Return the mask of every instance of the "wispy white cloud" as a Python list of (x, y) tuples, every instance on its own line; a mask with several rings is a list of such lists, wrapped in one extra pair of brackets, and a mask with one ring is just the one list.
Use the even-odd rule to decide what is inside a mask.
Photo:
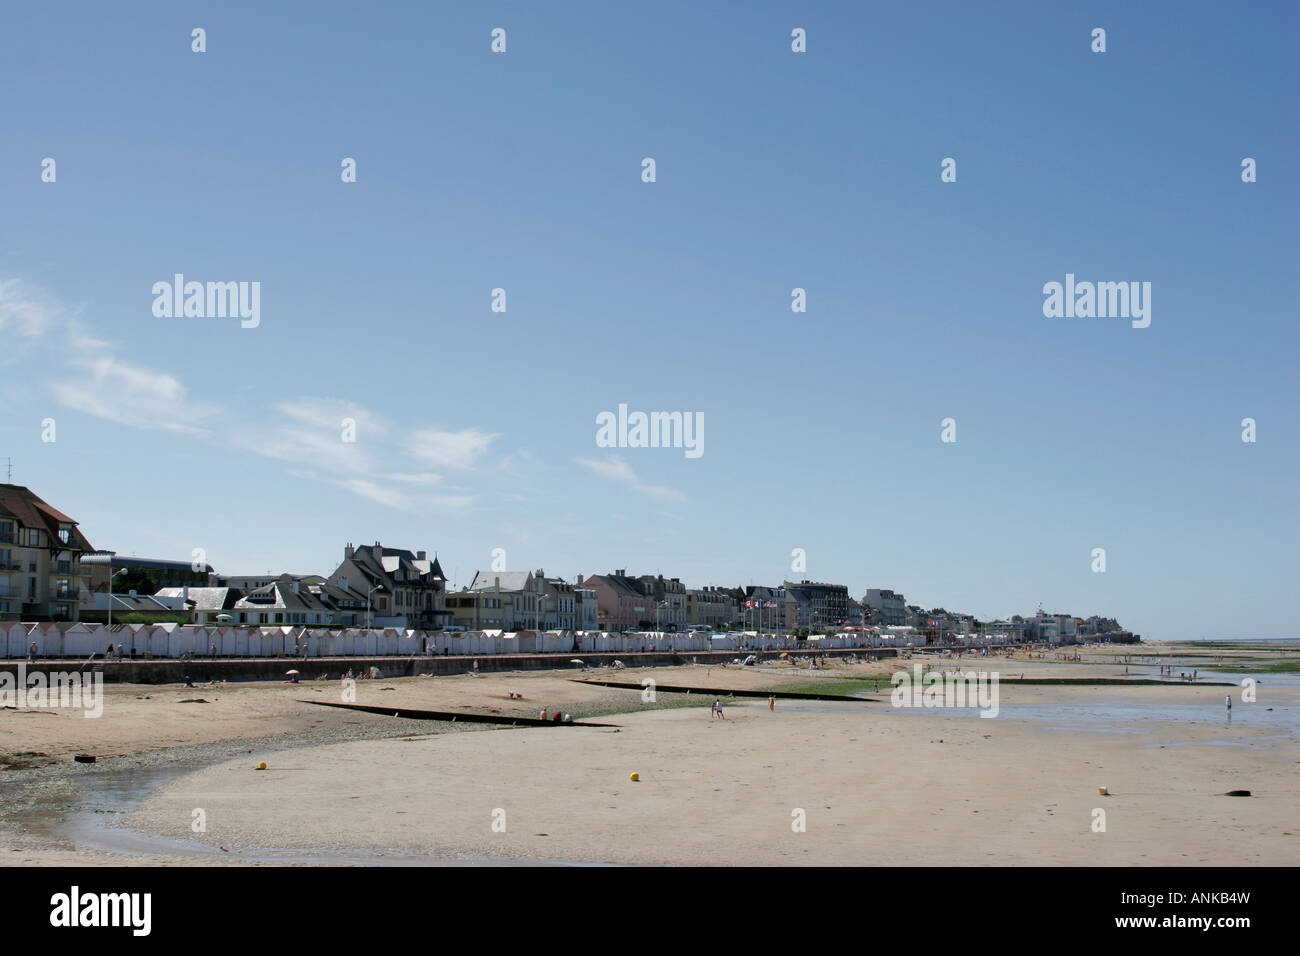
[(59, 311), (58, 306), (42, 300), (18, 279), (0, 280), (0, 332), (7, 336), (20, 335), (28, 339), (39, 338), (54, 326)]
[(681, 491), (664, 486), (651, 485), (642, 481), (624, 460), (617, 456), (604, 461), (579, 458), (574, 460), (601, 477), (626, 484), (633, 491), (661, 501), (686, 502), (686, 496)]
[(407, 468), (412, 457), (419, 466), (434, 458), (450, 465), (458, 459), (463, 467), (483, 453), (475, 450), (475, 442), (458, 436), (481, 436), (482, 449), (496, 436), (469, 429), (462, 433), (440, 433), (427, 428), (411, 434), (449, 435), (453, 438), (438, 445), (436, 454), (418, 456), (412, 453), (413, 440), (395, 443), (388, 436), (397, 429), (368, 408), (347, 400), (327, 397), (303, 397), (277, 402), (255, 428), (243, 428), (232, 433), (231, 442), (246, 450), (298, 466), (287, 471), (292, 476), (341, 488), (368, 500), (412, 513), (444, 512), (473, 506), (478, 496), (447, 486), (441, 473)]
[(416, 461), (428, 467), (462, 470), (473, 470), (499, 434), (484, 432), (475, 428), (469, 428), (454, 432), (426, 428), (413, 431), (405, 443), (405, 450)]
[(400, 488), (390, 487), (369, 478), (353, 478), (329, 482), (368, 499), (393, 508), (416, 513), (453, 511), (469, 507), (475, 503), (476, 497), (472, 495), (442, 495), (412, 494)]
[(172, 375), (129, 363), (110, 355), (96, 357), (81, 356), (70, 360), (70, 366), (82, 372), (74, 378), (56, 382), (52, 388), (56, 400), (65, 406), (109, 421), (142, 429), (171, 431), (198, 436), (209, 434), (204, 424), (220, 413), (219, 406), (191, 401), (185, 386)]
[(374, 472), (380, 468), (382, 445), (388, 426), (381, 418), (355, 403), (335, 398), (304, 397), (277, 402), (267, 414), (232, 429), (229, 438), (236, 447), (275, 459), (309, 466), (323, 473), (324, 479), (346, 477)]
[(45, 293), (29, 288), (21, 279), (0, 279), (0, 334), (8, 346), (0, 352), (0, 366), (23, 356), (33, 349), (55, 347), (44, 367), (65, 365), (65, 374), (58, 375), (50, 387), (56, 401), (63, 406), (108, 421), (137, 428), (202, 436), (208, 434), (208, 424), (222, 412), (218, 405), (192, 400), (185, 385), (175, 375), (115, 356), (112, 344), (88, 334), (77, 316), (81, 310), (71, 308)]

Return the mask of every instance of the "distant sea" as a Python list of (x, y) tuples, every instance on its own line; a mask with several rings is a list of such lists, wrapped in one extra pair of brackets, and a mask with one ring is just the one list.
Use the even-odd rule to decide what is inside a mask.
[(1300, 637), (1247, 638), (1243, 637), (1188, 637), (1162, 641), (1157, 641), (1152, 643), (1187, 643), (1210, 642), (1237, 643), (1273, 643), (1277, 644), (1294, 643), (1300, 643)]

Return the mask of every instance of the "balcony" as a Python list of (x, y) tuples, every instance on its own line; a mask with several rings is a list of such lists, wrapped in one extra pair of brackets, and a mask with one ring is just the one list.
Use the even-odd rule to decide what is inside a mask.
[(49, 594), (49, 600), (57, 602), (76, 602), (80, 599), (77, 590), (72, 588), (51, 588)]

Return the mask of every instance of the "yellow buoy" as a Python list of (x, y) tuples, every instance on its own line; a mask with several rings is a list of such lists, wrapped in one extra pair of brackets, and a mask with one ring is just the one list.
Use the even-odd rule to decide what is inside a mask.
[(258, 764), (256, 770), (267, 770), (267, 765), (264, 761)]
[(630, 774), (629, 779), (634, 782), (639, 782), (639, 773), (634, 772)]

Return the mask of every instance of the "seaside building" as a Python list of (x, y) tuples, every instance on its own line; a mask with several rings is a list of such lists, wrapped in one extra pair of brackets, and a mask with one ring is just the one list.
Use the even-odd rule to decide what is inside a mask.
[(588, 587), (583, 587), (579, 584), (574, 586), (575, 625), (577, 630), (586, 631), (593, 631), (600, 630), (599, 605), (598, 598), (595, 590)]
[(796, 626), (819, 630), (834, 629), (843, 625), (848, 619), (848, 586), (803, 580), (796, 584), (786, 581), (783, 585), (789, 601), (795, 603), (800, 623)]
[(158, 600), (167, 602), (190, 616), (191, 623), (199, 625), (234, 623), (234, 605), (244, 594), (237, 588), (208, 586), (204, 587), (161, 588), (155, 595)]
[(577, 585), (595, 591), (599, 610), (598, 619), (602, 630), (622, 631), (654, 628), (654, 600), (646, 596), (637, 579), (629, 578), (623, 568), (612, 573), (603, 575), (578, 576)]
[(76, 521), (54, 508), (23, 485), (0, 484), (0, 620), (50, 620), (77, 621), (80, 617), (81, 592), (87, 587), (88, 570), (81, 566), (81, 558), (94, 550), (78, 528)]
[(740, 604), (739, 611), (743, 625), (766, 631), (785, 631), (809, 624), (798, 624), (798, 603), (786, 594), (786, 589), (752, 585), (744, 587), (744, 597)]
[[(541, 568), (533, 572), (478, 571), (469, 586), (448, 597), (447, 604), (455, 625), (469, 629), (498, 628), (508, 631), (529, 630), (580, 630), (579, 589), (560, 577), (548, 577)], [(589, 612), (591, 629), (595, 629), (596, 603), (593, 598)]]
[(163, 589), (208, 586), (212, 568), (203, 563), (197, 571), (192, 561), (144, 558), (107, 552), (83, 555), (82, 566), (87, 572), (87, 586), (81, 593), (80, 609), (82, 620), (106, 621), (110, 597), (109, 580), (112, 576), (111, 596), (114, 614), (128, 613), (158, 615), (174, 615), (183, 610), (178, 601), (158, 596)]
[(725, 589), (707, 586), (703, 588), (687, 590), (687, 618), (690, 625), (717, 629), (735, 622), (737, 618), (736, 602), (732, 593)]
[(867, 622), (866, 617), (866, 609), (860, 602), (850, 597), (848, 600), (848, 612), (847, 625), (851, 627), (858, 628), (865, 626)]
[(872, 623), (893, 627), (903, 627), (907, 622), (907, 605), (902, 594), (887, 588), (867, 588), (867, 593), (862, 595), (862, 604), (873, 610)]
[(998, 620), (985, 624), (983, 630), (984, 635), (993, 639), (998, 642), (1009, 643), (1019, 643), (1025, 640), (1025, 627), (1023, 623), (1007, 620)]
[(404, 629), (439, 630), (450, 621), (451, 616), (446, 607), (446, 577), (437, 559), (429, 560), (424, 550), (414, 552), (384, 547), (378, 541), (372, 546), (355, 547), (349, 542), (345, 547), (344, 560), (328, 578), (328, 583), (345, 591), (364, 593), (367, 598), (366, 625)]
[(660, 630), (671, 631), (685, 630), (689, 622), (686, 589), (683, 583), (677, 578), (666, 579), (661, 575), (643, 575), (637, 579), (646, 598), (652, 602), (652, 625)]
[(562, 578), (545, 576), (541, 568), (535, 572), (535, 579), (541, 583), (542, 595), (541, 619), (544, 630), (578, 630), (578, 623), (575, 592), (574, 586)]
[(278, 579), (251, 591), (235, 602), (233, 610), (236, 624), (279, 624), (325, 626), (336, 624), (336, 612), (322, 595), (319, 584), (316, 589), (290, 574), (284, 574)]

